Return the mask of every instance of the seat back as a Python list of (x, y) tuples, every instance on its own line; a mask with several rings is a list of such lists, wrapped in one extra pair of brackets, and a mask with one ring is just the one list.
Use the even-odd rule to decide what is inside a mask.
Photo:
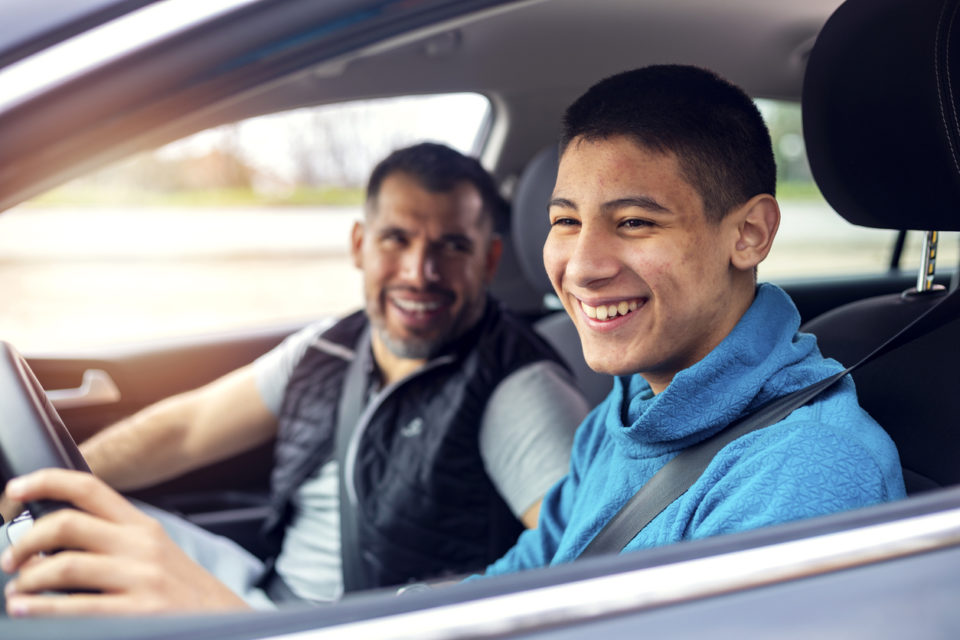
[[(960, 483), (960, 449), (956, 416), (960, 415), (960, 373), (956, 358), (960, 341), (960, 320), (955, 320), (911, 344), (859, 368), (854, 375), (860, 403), (889, 433), (897, 445), (908, 493), (917, 493), (928, 489)], [(848, 366), (855, 363), (922, 313), (941, 300), (946, 291), (941, 290), (930, 295), (895, 294), (867, 299), (840, 307), (806, 323), (802, 329), (816, 335), (822, 352)]]
[[(555, 183), (559, 159), (557, 145), (552, 145), (538, 153), (527, 166), (518, 181), (513, 202), (512, 231), (511, 235), (518, 260), (526, 278), (541, 297), (553, 296), (553, 290), (543, 265), (542, 250), (549, 230), (548, 207)], [(594, 372), (585, 362), (580, 341), (575, 326), (564, 310), (550, 312), (535, 323), (535, 329), (560, 353), (574, 374), (577, 385), (591, 406), (598, 404), (610, 391), (613, 380), (611, 376)]]
[[(960, 230), (960, 135), (957, 67), (960, 62), (960, 0), (847, 0), (825, 24), (812, 50), (805, 75), (802, 108), (805, 140), (812, 173), (825, 198), (839, 214), (854, 224), (886, 229)], [(908, 493), (960, 483), (960, 436), (957, 418), (960, 413), (960, 368), (960, 318), (917, 341), (861, 368), (854, 376), (861, 404), (890, 434), (899, 448)], [(803, 329), (816, 335), (822, 352), (850, 366), (940, 300), (945, 292), (932, 290), (871, 298), (837, 308), (808, 322)]]

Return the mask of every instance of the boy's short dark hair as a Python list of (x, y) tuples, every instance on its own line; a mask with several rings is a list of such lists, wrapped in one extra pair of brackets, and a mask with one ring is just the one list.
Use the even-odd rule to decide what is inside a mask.
[(618, 136), (628, 136), (641, 146), (654, 151), (675, 153), (684, 177), (701, 195), (707, 217), (716, 223), (734, 208), (761, 193), (775, 195), (776, 167), (769, 133), (756, 105), (742, 90), (712, 72), (697, 67), (678, 65), (655, 65), (621, 73), (600, 81), (574, 102), (565, 113), (560, 148), (562, 154), (573, 140), (578, 137), (592, 141)]
[(366, 192), (368, 211), (373, 210), (383, 181), (393, 173), (403, 173), (413, 178), (429, 191), (436, 193), (445, 193), (451, 191), (460, 183), (465, 181), (473, 185), (481, 196), (484, 212), (488, 215), (494, 230), (502, 230), (506, 223), (509, 205), (500, 194), (491, 176), (477, 160), (441, 144), (425, 142), (394, 151), (374, 167), (369, 179)]

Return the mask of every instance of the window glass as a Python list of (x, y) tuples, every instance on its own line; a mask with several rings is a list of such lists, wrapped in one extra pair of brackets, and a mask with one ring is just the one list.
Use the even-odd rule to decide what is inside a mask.
[[(848, 223), (827, 204), (812, 179), (806, 156), (801, 125), (800, 105), (796, 103), (765, 100), (757, 100), (758, 105), (770, 129), (778, 171), (777, 197), (781, 207), (782, 219), (773, 250), (758, 270), (761, 279), (775, 281), (786, 278), (875, 273), (887, 270), (897, 234), (888, 230), (864, 228)], [(960, 254), (957, 233), (941, 234), (939, 264), (945, 267), (956, 267)], [(920, 261), (922, 233), (910, 232), (900, 267), (907, 269), (917, 269)]]
[(362, 305), (361, 279), (348, 254), (349, 232), (360, 213), (365, 182), (373, 165), (392, 150), (422, 140), (439, 141), (471, 154), (489, 116), (489, 102), (474, 93), (368, 101), (299, 110), (262, 117), (206, 131), (67, 184), (0, 215), (0, 299), (17, 302), (0, 306), (0, 337), (31, 353), (309, 320), (356, 309)]

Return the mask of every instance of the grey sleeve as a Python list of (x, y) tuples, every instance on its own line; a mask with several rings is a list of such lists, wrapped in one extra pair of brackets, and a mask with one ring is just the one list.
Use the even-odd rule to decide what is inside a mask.
[(567, 473), (574, 432), (590, 410), (587, 402), (576, 388), (569, 373), (559, 364), (549, 361), (540, 361), (517, 370), (502, 381), (494, 391), (484, 413), (480, 434), (480, 449), (488, 474), (515, 515), (521, 516), (546, 493), (548, 489)]
[(253, 366), (257, 388), (265, 405), (275, 416), (279, 415), (285, 390), (294, 368), (303, 356), (310, 342), (331, 325), (330, 321), (312, 324), (289, 336), (279, 345), (255, 360)]

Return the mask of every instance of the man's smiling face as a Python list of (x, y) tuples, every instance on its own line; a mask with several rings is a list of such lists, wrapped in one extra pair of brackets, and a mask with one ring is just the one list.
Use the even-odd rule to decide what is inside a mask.
[(397, 171), (384, 179), (371, 211), (363, 224), (358, 223), (354, 230), (352, 250), (356, 265), (363, 270), (366, 310), (374, 330), (374, 337), (396, 357), (407, 359), (426, 359), (444, 345), (467, 331), (481, 316), (485, 302), (485, 288), (494, 274), (499, 256), (499, 240), (493, 236), (490, 219), (483, 209), (482, 199), (476, 188), (467, 181), (460, 182), (449, 192), (433, 192), (425, 189), (415, 178)]
[(549, 209), (551, 229), (544, 247), (544, 262), (551, 282), (577, 328), (587, 363), (595, 370), (615, 375), (641, 373), (656, 393), (663, 390), (677, 372), (699, 361), (730, 332), (744, 310), (731, 258), (738, 236), (736, 216), (728, 216), (719, 222), (708, 221), (700, 194), (683, 178), (676, 155), (646, 149), (624, 136), (598, 140), (573, 139), (561, 157), (556, 185)]

